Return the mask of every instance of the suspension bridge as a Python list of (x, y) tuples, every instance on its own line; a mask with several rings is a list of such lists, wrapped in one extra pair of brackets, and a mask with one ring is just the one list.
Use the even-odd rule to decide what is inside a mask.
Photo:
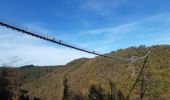
[(101, 54), (97, 53), (94, 51), (86, 50), (72, 45), (65, 43), (60, 40), (56, 40), (55, 38), (50, 38), (47, 36), (45, 36), (41, 34), (41, 35), (34, 32), (29, 31), (28, 29), (22, 26), (18, 25), (12, 25), (11, 23), (7, 22), (0, 21), (0, 26), (2, 26), (16, 31), (20, 32), (24, 34), (30, 35), (37, 38), (45, 40), (49, 42), (57, 44), (63, 46), (77, 50), (91, 54), (107, 58), (113, 59), (126, 61), (130, 61), (132, 64), (134, 61), (141, 60), (145, 59), (143, 63), (144, 63), (141, 69), (140, 70), (138, 75), (133, 85), (132, 84), (132, 88), (130, 89), (128, 94), (125, 100), (128, 100), (130, 96), (131, 93), (135, 87), (143, 71), (147, 61), (148, 57), (148, 56), (150, 53), (150, 51), (147, 51), (145, 55), (140, 57), (135, 58), (133, 57), (129, 58), (119, 57), (115, 57)]
[(19, 26), (15, 26), (6, 22), (4, 22), (0, 21), (0, 25), (13, 30), (20, 32), (24, 34), (30, 35), (37, 38), (45, 40), (49, 42), (64, 46), (70, 48), (84, 52), (91, 54), (94, 54), (95, 55), (104, 57), (109, 58), (120, 60), (129, 61), (133, 61), (140, 60), (146, 58), (146, 57), (150, 52), (149, 50), (144, 56), (136, 58), (131, 58), (115, 57), (109, 56), (97, 53), (93, 50), (92, 51), (84, 49), (68, 44), (65, 43), (60, 40), (56, 40), (55, 38), (49, 38), (48, 36), (40, 35), (36, 33), (30, 31), (26, 28), (18, 25)]

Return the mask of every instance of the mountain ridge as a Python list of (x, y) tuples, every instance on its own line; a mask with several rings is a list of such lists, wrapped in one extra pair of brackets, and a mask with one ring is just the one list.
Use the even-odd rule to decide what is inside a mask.
[[(82, 94), (87, 97), (89, 93), (89, 87), (94, 84), (95, 85), (99, 85), (101, 86), (103, 90), (103, 94), (108, 94), (110, 91), (109, 85), (109, 81), (111, 81), (115, 83), (117, 88), (125, 95), (127, 95), (135, 79), (131, 75), (127, 70), (129, 63), (120, 61), (110, 60), (107, 58), (105, 58), (97, 56), (97, 57), (89, 59), (78, 59), (74, 61), (69, 63), (64, 66), (57, 69), (53, 72), (49, 74), (49, 75), (39, 79), (34, 82), (24, 86), (24, 89), (26, 89), (30, 92), (28, 94), (32, 96), (36, 96), (41, 98), (44, 99), (51, 99), (57, 98), (58, 100), (62, 99), (63, 93), (63, 80), (68, 78), (68, 82), (70, 94)], [(166, 70), (169, 70), (170, 62), (168, 59), (170, 59), (170, 46), (168, 45), (154, 45), (156, 46), (146, 47), (147, 46), (132, 47), (125, 49), (120, 49), (115, 52), (108, 53), (107, 55), (114, 56), (128, 57), (135, 56), (140, 56), (144, 55), (144, 51), (146, 51), (146, 49), (150, 49), (151, 53), (148, 59), (145, 70), (148, 80), (152, 80), (154, 85), (149, 87), (152, 90), (146, 95), (146, 99), (151, 98), (155, 98), (159, 99), (164, 98), (168, 98), (169, 100), (169, 92), (168, 94), (170, 80), (167, 79), (170, 75), (170, 73)], [(133, 64), (138, 67), (136, 67), (136, 72), (139, 72), (140, 69), (142, 64), (142, 60)], [(131, 98), (137, 98), (135, 97), (138, 93), (139, 89), (135, 89), (133, 94), (132, 92), (132, 94)], [(164, 76), (164, 79), (162, 79), (162, 76)], [(167, 96), (162, 96), (165, 95)]]

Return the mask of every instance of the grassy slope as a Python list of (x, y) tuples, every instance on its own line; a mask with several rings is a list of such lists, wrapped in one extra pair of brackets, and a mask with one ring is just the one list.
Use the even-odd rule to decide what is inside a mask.
[[(108, 84), (109, 80), (112, 80), (122, 92), (126, 95), (127, 95), (128, 91), (131, 87), (133, 82), (134, 82), (134, 78), (130, 76), (128, 72), (127, 67), (129, 63), (127, 62), (109, 59), (101, 57), (95, 57), (97, 58), (89, 59), (79, 59), (72, 62), (66, 65), (55, 70), (55, 71), (48, 75), (36, 81), (25, 86), (24, 88), (29, 90), (29, 94), (33, 96), (36, 96), (46, 100), (50, 100), (58, 98), (57, 99), (57, 100), (61, 99), (63, 91), (62, 82), (64, 78), (68, 78), (69, 90), (75, 93), (78, 92), (87, 95), (88, 93), (89, 86), (93, 84), (100, 84), (104, 90), (105, 94), (109, 92), (109, 86)], [(163, 45), (159, 46), (152, 46), (151, 49), (151, 53), (148, 60), (147, 65), (145, 70), (147, 78), (149, 81), (147, 85), (149, 88), (149, 93), (147, 93), (147, 97), (151, 99), (155, 98), (159, 99), (163, 98), (168, 100), (169, 98), (170, 100), (170, 78), (169, 80), (170, 74), (170, 46), (168, 45)], [(112, 56), (116, 56), (129, 57), (133, 55), (138, 56), (144, 55), (144, 50), (145, 52), (146, 48), (142, 46), (143, 47), (134, 47), (125, 49), (117, 50), (119, 51), (109, 53), (108, 55)], [(139, 61), (134, 64), (136, 68), (137, 72), (141, 67), (143, 61)], [(137, 88), (133, 93), (133, 95), (137, 94)]]

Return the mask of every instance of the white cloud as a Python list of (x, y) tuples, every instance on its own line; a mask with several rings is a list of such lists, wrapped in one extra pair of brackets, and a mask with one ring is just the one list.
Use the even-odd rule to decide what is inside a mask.
[(18, 52), (15, 54), (22, 58), (27, 59), (34, 59), (36, 61), (35, 64), (42, 65), (50, 65), (48, 64), (56, 65), (65, 64), (77, 58), (86, 57), (94, 57), (91, 55), (89, 55), (81, 52), (66, 48), (58, 48), (47, 46), (25, 46), (27, 47), (22, 46), (22, 48), (18, 48), (16, 51)]
[[(0, 30), (0, 56), (1, 54), (0, 61), (0, 65), (2, 64), (19, 65), (29, 64), (42, 65), (58, 65), (65, 64), (75, 59), (83, 57), (94, 57), (94, 55), (89, 55), (91, 54), (84, 53), (74, 50), (64, 47), (59, 46), (36, 38), (30, 36), (24, 35), (18, 32), (4, 28), (1, 27)], [(17, 59), (14, 59), (14, 57), (17, 57)], [(21, 60), (16, 60), (19, 59)]]
[[(169, 28), (170, 24), (170, 14), (168, 13), (163, 13), (165, 14), (161, 14), (149, 17), (142, 20), (117, 26), (109, 27), (102, 28), (89, 30), (82, 32), (79, 33), (81, 34), (76, 34), (76, 38), (72, 36), (66, 36), (60, 34), (59, 37), (62, 38), (64, 37), (67, 40), (74, 42), (76, 41), (77, 45), (81, 45), (82, 47), (86, 47), (95, 50), (96, 52), (100, 51), (101, 52), (106, 52), (124, 47), (132, 46), (137, 45), (143, 44), (147, 45), (156, 44), (161, 44), (170, 43), (170, 30)], [(0, 28), (0, 64), (4, 63), (8, 63), (11, 58), (17, 56), (19, 60), (20, 59), (23, 59), (17, 63), (16, 64), (16, 65), (21, 64), (31, 64), (31, 63), (39, 65), (47, 65), (52, 64), (56, 65), (61, 64), (65, 64), (70, 61), (77, 58), (84, 57), (94, 57), (94, 55), (92, 55), (84, 53), (74, 50), (59, 46), (55, 45), (39, 39), (31, 37), (32, 36), (23, 35), (20, 33), (6, 29), (7, 28)], [(35, 29), (42, 30), (43, 33), (49, 33), (53, 32), (38, 25), (29, 25), (31, 26)]]
[(80, 8), (85, 10), (86, 11), (92, 12), (101, 16), (108, 17), (106, 18), (111, 18), (112, 15), (114, 15), (113, 9), (115, 9), (121, 5), (125, 3), (124, 2), (127, 0), (120, 0), (122, 1), (118, 0), (86, 0), (80, 7)]
[(170, 22), (170, 13), (162, 13), (157, 15), (151, 16), (141, 20), (117, 26), (101, 28), (89, 30), (83, 32), (81, 32), (87, 36), (91, 36), (98, 37), (98, 41), (94, 41), (86, 43), (86, 45), (90, 46), (91, 45), (98, 45), (94, 48), (97, 50), (106, 52), (106, 48), (108, 50), (114, 50), (122, 47), (126, 47), (131, 46), (143, 44), (146, 45), (156, 44), (163, 43), (161, 44), (170, 43), (170, 39), (166, 37), (170, 37), (170, 28), (169, 30)]

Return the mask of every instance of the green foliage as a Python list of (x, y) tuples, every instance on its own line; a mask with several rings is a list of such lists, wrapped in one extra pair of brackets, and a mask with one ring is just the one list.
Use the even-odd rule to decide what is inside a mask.
[(69, 87), (67, 81), (67, 79), (65, 79), (63, 83), (64, 87), (63, 96), (63, 100), (69, 100)]
[(89, 100), (103, 100), (104, 94), (103, 96), (102, 89), (103, 88), (99, 87), (98, 90), (95, 85), (91, 85), (90, 89), (89, 90), (89, 96), (88, 94)]

